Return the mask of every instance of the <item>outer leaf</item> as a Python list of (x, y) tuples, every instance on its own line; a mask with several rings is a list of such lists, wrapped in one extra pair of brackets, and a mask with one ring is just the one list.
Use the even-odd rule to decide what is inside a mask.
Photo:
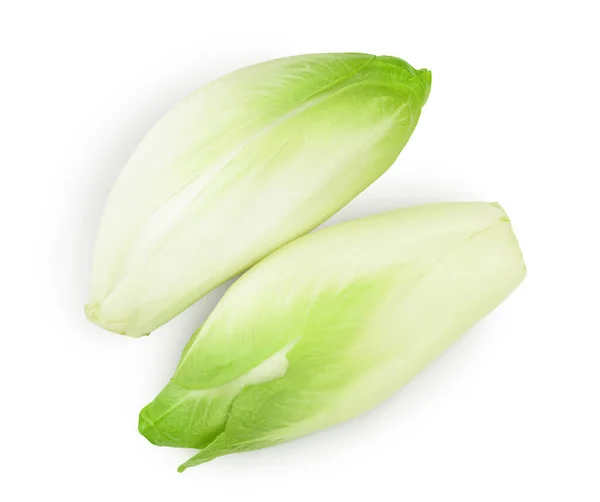
[(180, 469), (231, 453), (261, 448), (313, 432), (355, 416), (390, 396), (469, 328), (499, 304), (524, 278), (525, 267), (508, 219), (498, 204), (476, 203), (446, 203), (399, 210), (338, 225), (302, 237), (276, 251), (241, 277), (228, 291), (186, 348), (171, 383), (140, 413), (140, 432), (157, 445), (203, 448)]
[(417, 71), (400, 59), (362, 54), (318, 54), (281, 59), (242, 69), (210, 84), (190, 96), (159, 121), (137, 148), (112, 190), (100, 228), (94, 261), (90, 304), (85, 307), (90, 320), (111, 331), (133, 336), (146, 334), (166, 322), (220, 284), (244, 270), (281, 245), (314, 228), (359, 194), (391, 165), (411, 135), (429, 93), (431, 74), (426, 70)]

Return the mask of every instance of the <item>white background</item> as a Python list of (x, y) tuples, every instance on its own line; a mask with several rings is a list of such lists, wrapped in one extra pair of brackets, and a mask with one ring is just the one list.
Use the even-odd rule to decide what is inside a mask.
[[(0, 341), (0, 499), (8, 501), (184, 501), (367, 500), (438, 501), (600, 501), (600, 353), (599, 186), (600, 87), (598, 19), (592, 0), (421, 1), (187, 1), (11, 1), (0, 7), (0, 138), (2, 242), (1, 256), (2, 331)], [(270, 449), (223, 458), (178, 475), (175, 469), (192, 452), (151, 446), (136, 430), (138, 413), (171, 376), (182, 347), (225, 290), (223, 286), (147, 339), (135, 340), (101, 331), (84, 318), (94, 237), (109, 188), (138, 141), (170, 106), (204, 83), (241, 66), (289, 54), (352, 51), (394, 55), (433, 71), (433, 89), (413, 138), (390, 171), (331, 220), (336, 222), (415, 203), (449, 200), (501, 201), (511, 218), (528, 264), (529, 276), (511, 298), (391, 400), (366, 415), (325, 432)]]

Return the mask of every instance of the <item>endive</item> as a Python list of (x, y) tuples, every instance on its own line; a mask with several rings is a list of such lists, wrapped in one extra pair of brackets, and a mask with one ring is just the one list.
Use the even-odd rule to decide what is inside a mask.
[(110, 194), (99, 232), (93, 266), (90, 303), (86, 307), (88, 318), (106, 329), (131, 336), (147, 335), (223, 282), (246, 269), (278, 247), (319, 225), (379, 177), (394, 161), (412, 134), (430, 89), (430, 72), (416, 69), (400, 59), (352, 53), (307, 55), (270, 61), (240, 70), (209, 84), (184, 100), (156, 124), (132, 155)]
[(387, 398), (486, 314), (496, 307), (524, 278), (525, 266), (508, 218), (498, 204), (478, 203), (445, 203), (403, 209), (334, 226), (300, 238), (282, 247), (253, 267), (231, 287), (185, 349), (172, 380), (140, 414), (139, 431), (154, 444), (202, 449), (199, 453), (182, 465), (181, 470), (223, 455), (266, 447), (319, 430), (357, 415)]

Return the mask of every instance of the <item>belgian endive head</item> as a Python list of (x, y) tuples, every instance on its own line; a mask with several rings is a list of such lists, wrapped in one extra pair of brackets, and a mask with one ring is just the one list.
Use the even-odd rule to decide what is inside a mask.
[(349, 419), (386, 399), (453, 343), (463, 333), (501, 303), (526, 275), (523, 259), (508, 218), (499, 205), (483, 203), (447, 203), (403, 209), (334, 226), (297, 239), (262, 260), (231, 287), (186, 347), (174, 376), (158, 396), (140, 414), (139, 431), (155, 444), (201, 449), (199, 453), (182, 466), (181, 470), (223, 455), (274, 445)]
[(429, 94), (431, 77), (428, 70), (416, 70), (401, 59), (353, 53), (307, 55), (280, 59), (241, 69), (201, 88), (169, 111), (150, 131), (132, 155), (112, 189), (99, 230), (92, 273), (91, 298), (86, 310), (89, 319), (106, 329), (131, 336), (147, 335), (223, 282), (246, 269), (283, 244), (313, 229), (346, 204), (390, 167), (410, 137)]

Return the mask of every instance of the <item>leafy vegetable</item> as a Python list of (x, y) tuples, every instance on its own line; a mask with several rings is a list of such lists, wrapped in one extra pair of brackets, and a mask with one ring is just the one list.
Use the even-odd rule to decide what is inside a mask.
[(106, 329), (134, 337), (147, 334), (191, 305), (209, 291), (249, 267), (281, 245), (314, 228), (338, 210), (387, 170), (409, 139), (429, 94), (431, 77), (427, 70), (416, 70), (398, 58), (344, 53), (307, 55), (276, 60), (239, 70), (202, 88), (171, 110), (147, 135), (128, 162), (110, 194), (98, 237), (92, 275), (91, 300), (86, 307), (88, 318)]
[(181, 466), (181, 470), (227, 454), (266, 447), (319, 430), (355, 416), (387, 398), (480, 319), (502, 302), (525, 276), (525, 265), (508, 219), (499, 205), (484, 203), (445, 203), (403, 209), (334, 226), (297, 239), (268, 256), (234, 283), (186, 347), (172, 380), (140, 414), (139, 430), (152, 444), (196, 448), (202, 450)]

